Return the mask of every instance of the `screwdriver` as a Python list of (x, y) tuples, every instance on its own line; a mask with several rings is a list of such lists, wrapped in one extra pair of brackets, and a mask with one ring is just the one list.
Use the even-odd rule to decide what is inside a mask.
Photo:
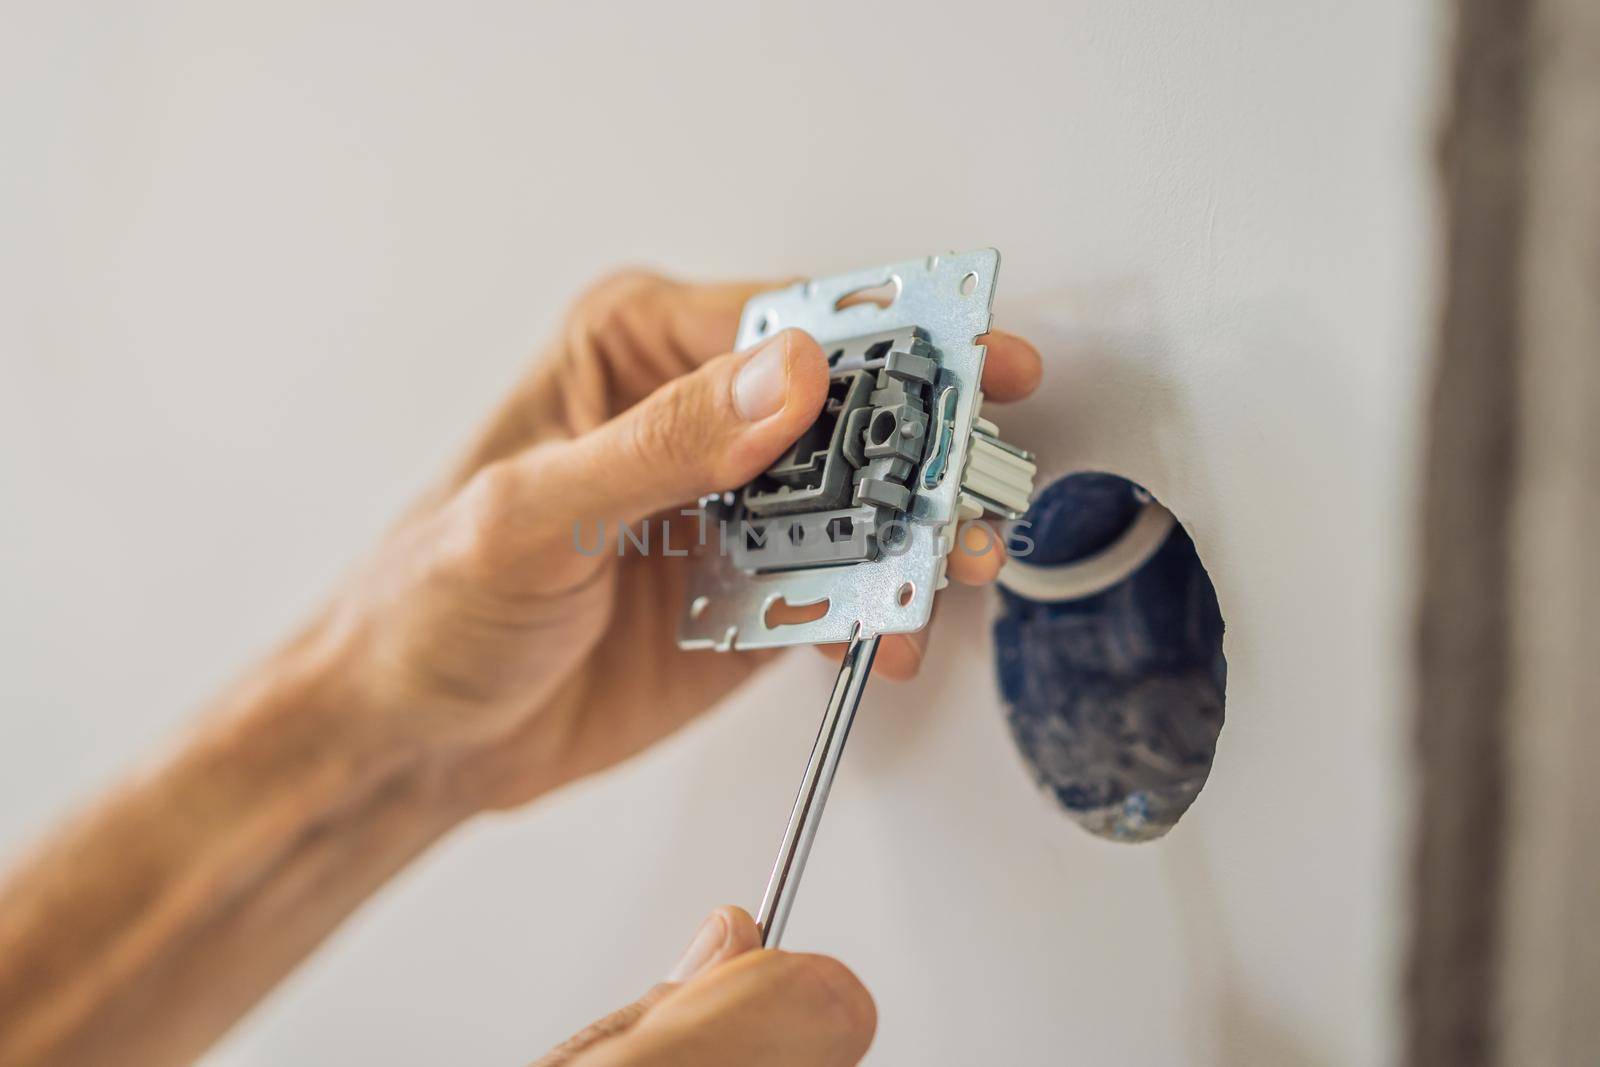
[(861, 622), (857, 622), (847, 647), (816, 738), (757, 917), (762, 934), (762, 947), (775, 948), (779, 945), (837, 768), (878, 649), (879, 634), (863, 634)]

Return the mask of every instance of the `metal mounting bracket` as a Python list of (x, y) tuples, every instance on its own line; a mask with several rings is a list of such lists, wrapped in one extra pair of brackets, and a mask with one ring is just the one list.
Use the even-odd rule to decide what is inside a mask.
[[(928, 623), (957, 521), (991, 511), (1013, 519), (1026, 509), (1034, 468), (1031, 455), (1000, 441), (994, 426), (981, 418), (984, 348), (975, 339), (988, 332), (1000, 253), (987, 249), (913, 260), (800, 283), (752, 298), (743, 311), (736, 344), (742, 351), (781, 329), (798, 328), (812, 335), (831, 358), (830, 396), (817, 425), (766, 473), (741, 491), (705, 499), (701, 543), (693, 566), (679, 631), (680, 647), (724, 650), (852, 641), (852, 637), (918, 631)], [(827, 603), (826, 613), (809, 621), (768, 626), (767, 612), (779, 599), (796, 608)]]

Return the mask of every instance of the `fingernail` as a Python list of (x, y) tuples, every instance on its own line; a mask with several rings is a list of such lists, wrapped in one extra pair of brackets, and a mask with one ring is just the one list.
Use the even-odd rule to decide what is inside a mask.
[(673, 982), (683, 982), (695, 976), (714, 960), (727, 941), (729, 932), (726, 922), (722, 916), (714, 913), (702, 923), (684, 954), (666, 980)]
[(788, 338), (781, 335), (771, 339), (749, 357), (737, 373), (733, 387), (734, 407), (744, 420), (754, 422), (772, 415), (782, 409), (788, 392), (787, 369)]

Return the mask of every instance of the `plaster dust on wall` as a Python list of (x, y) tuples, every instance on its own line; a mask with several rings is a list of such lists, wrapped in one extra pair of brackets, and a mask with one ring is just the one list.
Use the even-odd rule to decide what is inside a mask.
[[(875, 992), (882, 1022), (869, 1064), (1041, 1062), (1070, 1047), (1082, 1064), (1380, 1064), (1392, 1054), (1402, 882), (1405, 618), (1416, 397), (1431, 291), (1430, 139), (1436, 30), (1432, 7), (1381, 2), (734, 5), (688, 0), (671, 6), (503, 8), (471, 18), (436, 6), (391, 4), (380, 19), (322, 5), (33, 8), (0, 45), (0, 114), (13, 158), (0, 199), (0, 361), (0, 486), (7, 501), (0, 704), (32, 711), (0, 720), (0, 848), (11, 853), (51, 815), (159, 743), (203, 698), (302, 615), (519, 370), (570, 294), (600, 271), (643, 260), (696, 276), (821, 274), (943, 247), (1005, 250), (995, 324), (1032, 338), (1049, 362), (1041, 396), (1005, 414), (1007, 437), (1042, 454), (1042, 476), (1108, 470), (1142, 484), (1181, 518), (1213, 581), (1227, 628), (1227, 718), (1207, 785), (1172, 833), (1133, 849), (1094, 839), (1039, 799), (1008, 735), (992, 665), (993, 598), (949, 589), (920, 680), (869, 688), (785, 944), (840, 955)], [(829, 666), (797, 654), (659, 751), (528, 811), (481, 821), (443, 844), (368, 907), (207, 1060), (212, 1067), (328, 1062), (519, 1063), (655, 982), (708, 906), (756, 900), (812, 733)]]

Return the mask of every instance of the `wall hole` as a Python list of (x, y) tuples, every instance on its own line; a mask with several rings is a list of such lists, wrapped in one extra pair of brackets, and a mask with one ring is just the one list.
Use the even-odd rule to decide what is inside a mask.
[(1140, 487), (1114, 474), (1087, 471), (1058, 479), (1042, 490), (1010, 536), (1008, 569), (1002, 574), (1002, 612), (995, 626), (996, 662), (1010, 731), (1037, 783), (1078, 823), (1097, 835), (1121, 841), (1146, 841), (1166, 834), (1193, 803), (1207, 780), (1224, 720), (1226, 664), (1223, 652), (1224, 623), (1213, 586), (1186, 530)]
[(702, 595), (696, 597), (690, 604), (689, 612), (691, 619), (697, 619), (702, 617), (708, 607), (710, 602), (708, 597)]
[(977, 288), (978, 276), (975, 272), (969, 272), (961, 278), (959, 285), (959, 291), (962, 296), (969, 296), (973, 294)]
[(896, 598), (898, 605), (903, 608), (910, 605), (914, 597), (915, 591), (915, 587), (914, 583), (907, 581), (902, 584), (897, 591)]

